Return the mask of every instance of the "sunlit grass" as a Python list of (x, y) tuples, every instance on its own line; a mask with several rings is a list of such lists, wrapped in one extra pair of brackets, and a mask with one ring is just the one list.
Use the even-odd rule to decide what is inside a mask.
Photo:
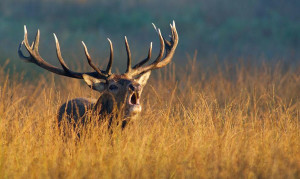
[(97, 97), (97, 93), (93, 92), (79, 80), (72, 80), (52, 75), (43, 75), (34, 77), (31, 81), (24, 81), (19, 73), (9, 77), (1, 68), (0, 77), (0, 178), (45, 178), (84, 178), (212, 178), (300, 178), (300, 122), (299, 115), (300, 107), (299, 103), (300, 85), (299, 67), (285, 69), (280, 65), (271, 68), (267, 63), (258, 66), (241, 64), (220, 66), (216, 68), (207, 69), (191, 60), (186, 67), (175, 67), (171, 65), (152, 76), (142, 96), (143, 111), (140, 117), (131, 123), (123, 131), (117, 126), (113, 128), (112, 134), (103, 123), (87, 124), (79, 140), (75, 133), (67, 138), (60, 134), (56, 121), (57, 110), (62, 103), (68, 99), (81, 96), (90, 97)]

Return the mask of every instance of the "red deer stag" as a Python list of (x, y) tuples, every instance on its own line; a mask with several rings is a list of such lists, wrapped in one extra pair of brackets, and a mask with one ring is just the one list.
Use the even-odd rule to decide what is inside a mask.
[[(161, 68), (167, 65), (172, 59), (178, 43), (178, 36), (174, 21), (171, 25), (171, 40), (169, 41), (163, 38), (159, 29), (153, 25), (159, 37), (161, 47), (159, 54), (153, 62), (145, 66), (146, 63), (150, 60), (152, 51), (152, 42), (150, 45), (148, 56), (133, 67), (131, 65), (132, 57), (127, 39), (125, 36), (125, 43), (127, 54), (127, 68), (125, 73), (121, 74), (114, 74), (111, 72), (113, 60), (113, 45), (109, 38), (110, 48), (110, 56), (108, 64), (105, 70), (100, 70), (93, 62), (85, 44), (82, 42), (87, 60), (89, 64), (94, 70), (93, 72), (76, 72), (69, 69), (62, 57), (59, 43), (55, 33), (54, 35), (56, 46), (57, 57), (62, 67), (62, 69), (52, 65), (45, 61), (40, 55), (38, 50), (40, 37), (39, 29), (34, 41), (31, 46), (28, 41), (26, 25), (24, 28), (24, 39), (20, 44), (18, 49), (19, 57), (28, 62), (33, 63), (53, 73), (71, 78), (84, 79), (87, 85), (101, 94), (98, 100), (85, 98), (76, 98), (66, 102), (60, 108), (58, 114), (58, 122), (60, 123), (64, 116), (68, 119), (69, 123), (72, 119), (76, 122), (80, 121), (84, 123), (86, 111), (91, 110), (97, 114), (102, 115), (113, 114), (113, 110), (122, 111), (123, 116), (122, 127), (125, 127), (127, 122), (141, 112), (141, 108), (140, 99), (143, 88), (146, 84), (152, 70)], [(21, 48), (23, 44), (30, 55), (28, 56), (23, 55)]]

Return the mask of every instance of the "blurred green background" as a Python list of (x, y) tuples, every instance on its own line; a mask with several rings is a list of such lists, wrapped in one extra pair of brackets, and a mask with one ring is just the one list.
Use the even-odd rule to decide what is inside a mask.
[(23, 40), (23, 24), (27, 25), (30, 40), (33, 40), (37, 29), (41, 29), (41, 38), (40, 51), (42, 56), (53, 64), (57, 64), (54, 41), (52, 33), (56, 33), (60, 41), (63, 55), (68, 64), (85, 63), (85, 58), (81, 44), (82, 39), (87, 45), (91, 54), (100, 65), (107, 62), (103, 59), (107, 59), (109, 54), (109, 47), (106, 37), (112, 39), (115, 49), (117, 66), (126, 62), (126, 55), (123, 38), (127, 35), (135, 61), (143, 59), (147, 54), (149, 43), (153, 40), (154, 50), (154, 56), (158, 53), (159, 43), (158, 38), (152, 27), (152, 22), (160, 27), (164, 36), (170, 35), (169, 24), (175, 19), (180, 39), (174, 60), (178, 63), (185, 63), (188, 55), (192, 55), (194, 51), (198, 51), (198, 60), (208, 61), (214, 58), (223, 59), (232, 62), (239, 58), (245, 58), (255, 60), (270, 60), (275, 61), (279, 60), (289, 63), (298, 63), (300, 55), (300, 0), (284, 0), (206, 0), (117, 0), (0, 0), (0, 44), (1, 64), (8, 58), (12, 60), (15, 66), (23, 66), (23, 62), (19, 60), (16, 53), (18, 45)]

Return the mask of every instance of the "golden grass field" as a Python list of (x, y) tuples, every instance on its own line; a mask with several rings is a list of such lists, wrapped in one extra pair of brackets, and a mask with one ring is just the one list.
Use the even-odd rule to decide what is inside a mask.
[(139, 118), (129, 124), (123, 131), (118, 126), (114, 127), (112, 135), (107, 129), (107, 125), (100, 123), (96, 125), (87, 124), (79, 140), (75, 133), (68, 137), (61, 135), (56, 122), (56, 114), (59, 107), (67, 99), (83, 96), (87, 97), (91, 96), (97, 97), (97, 93), (91, 91), (82, 81), (65, 78), (46, 73), (36, 76), (31, 80), (23, 80), (21, 73), (13, 73), (10, 77), (3, 66), (0, 70), (0, 178), (300, 178), (300, 102), (299, 98), (300, 90), (300, 67), (283, 67), (280, 63), (273, 65), (266, 63), (255, 65), (242, 61), (236, 64), (228, 64), (215, 67), (207, 67), (190, 59), (186, 67), (176, 67), (176, 72), (174, 64), (152, 75), (142, 95), (143, 112)]

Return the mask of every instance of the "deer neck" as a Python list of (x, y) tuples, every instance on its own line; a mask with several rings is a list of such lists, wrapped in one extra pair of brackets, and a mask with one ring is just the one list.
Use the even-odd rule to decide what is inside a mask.
[[(109, 128), (112, 124), (112, 122), (113, 118), (117, 118), (117, 117), (119, 113), (116, 113), (117, 109), (117, 108), (121, 107), (117, 105), (116, 106), (116, 102), (114, 98), (111, 94), (107, 93), (103, 93), (99, 98), (93, 108), (93, 109), (98, 115), (102, 116), (109, 115), (113, 114), (113, 115), (109, 117)], [(118, 121), (122, 123), (121, 124), (122, 129), (124, 129), (128, 122), (128, 118), (125, 119), (121, 121)]]
[(113, 96), (108, 93), (103, 93), (99, 98), (96, 103), (94, 107), (94, 111), (98, 112), (96, 113), (100, 115), (107, 114), (111, 114), (113, 112), (114, 108), (115, 101), (113, 97)]

